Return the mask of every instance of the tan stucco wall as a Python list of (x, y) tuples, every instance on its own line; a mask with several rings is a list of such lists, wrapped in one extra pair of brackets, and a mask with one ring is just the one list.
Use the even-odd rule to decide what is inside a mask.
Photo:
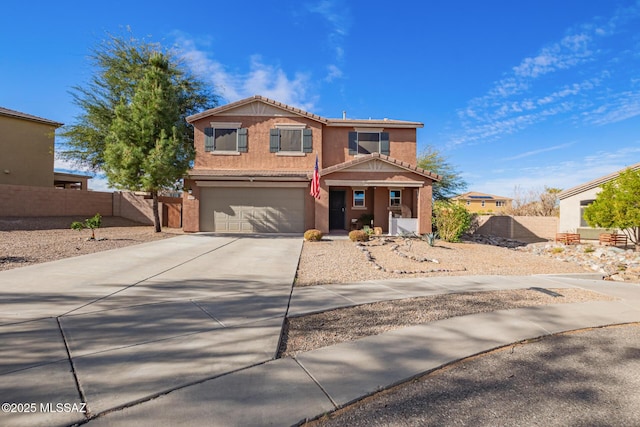
[[(324, 127), (324, 134), (323, 167), (327, 167), (345, 162), (357, 157), (349, 154), (348, 139), (349, 132), (354, 130), (354, 128), (344, 127)], [(390, 157), (413, 164), (416, 163), (416, 129), (384, 129), (384, 131), (389, 133), (390, 143)]]
[(60, 216), (81, 215), (92, 216), (99, 212), (102, 216), (113, 216), (112, 193), (104, 192), (83, 191), (60, 189), (56, 189), (52, 185), (46, 187), (38, 186), (4, 185), (0, 184), (0, 216), (40, 217), (45, 216)]
[[(203, 169), (276, 170), (306, 170), (311, 171), (315, 165), (315, 153), (318, 152), (319, 162), (322, 157), (322, 125), (315, 121), (303, 118), (287, 117), (270, 117), (225, 116), (217, 118), (204, 118), (194, 123), (194, 140), (196, 155), (194, 170)], [(239, 155), (222, 155), (204, 151), (204, 128), (210, 127), (212, 122), (239, 122), (243, 128), (247, 128), (248, 144), (248, 151)], [(283, 156), (269, 151), (270, 130), (280, 123), (291, 123), (302, 124), (313, 130), (313, 153), (309, 153), (299, 156)]]
[(54, 147), (54, 137), (55, 127), (47, 124), (0, 115), (0, 184), (8, 184), (47, 187), (53, 187)]

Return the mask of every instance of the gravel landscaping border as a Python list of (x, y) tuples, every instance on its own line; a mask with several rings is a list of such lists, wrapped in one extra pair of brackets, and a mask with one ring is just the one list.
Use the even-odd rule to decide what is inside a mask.
[(614, 298), (595, 292), (574, 288), (544, 289), (560, 295), (555, 297), (548, 293), (528, 289), (457, 293), (379, 302), (331, 310), (319, 313), (286, 319), (279, 350), (278, 357), (291, 357), (300, 353), (409, 326), (427, 323), (454, 317), (500, 310), (544, 305), (574, 303), (598, 300), (609, 301)]
[(86, 217), (72, 216), (74, 217), (0, 217), (0, 271), (66, 258), (108, 250), (176, 236), (183, 233), (180, 229), (165, 229), (160, 233), (155, 233), (154, 227), (150, 225), (144, 225), (119, 217), (102, 217), (102, 227), (96, 230), (96, 241), (87, 240), (91, 235), (90, 230), (83, 230), (79, 232), (70, 228), (71, 223), (75, 221), (84, 221)]

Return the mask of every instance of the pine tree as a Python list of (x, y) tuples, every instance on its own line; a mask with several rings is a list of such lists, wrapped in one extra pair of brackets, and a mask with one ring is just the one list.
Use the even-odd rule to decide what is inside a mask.
[(193, 148), (190, 141), (178, 132), (176, 123), (180, 118), (180, 112), (177, 100), (178, 96), (177, 90), (171, 81), (169, 60), (161, 52), (152, 54), (130, 101), (123, 98), (115, 110), (115, 116), (105, 140), (104, 161), (103, 168), (110, 184), (118, 188), (150, 192), (153, 199), (154, 225), (157, 232), (161, 231), (158, 204), (158, 192), (164, 188), (173, 186), (186, 171), (193, 156)]

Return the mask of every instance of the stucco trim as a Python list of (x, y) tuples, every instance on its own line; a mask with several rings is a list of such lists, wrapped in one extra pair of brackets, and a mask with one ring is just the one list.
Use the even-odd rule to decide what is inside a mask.
[(197, 187), (228, 187), (265, 188), (269, 187), (290, 188), (304, 188), (308, 187), (308, 182), (292, 182), (288, 181), (286, 182), (269, 180), (271, 181), (196, 181)]
[(324, 180), (327, 186), (331, 186), (360, 187), (392, 187), (395, 189), (400, 189), (404, 187), (413, 187), (418, 188), (424, 186), (424, 181), (405, 181), (365, 180)]

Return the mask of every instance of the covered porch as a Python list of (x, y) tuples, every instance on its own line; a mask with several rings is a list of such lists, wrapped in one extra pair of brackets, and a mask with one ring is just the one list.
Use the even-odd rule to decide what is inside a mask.
[(416, 220), (415, 232), (420, 234), (431, 233), (432, 191), (432, 182), (441, 178), (437, 175), (417, 167), (381, 154), (375, 153), (323, 169), (320, 174), (320, 198), (315, 200), (315, 227), (325, 233), (336, 231), (348, 231), (366, 226), (380, 227), (384, 233), (389, 233), (389, 216)]
[(419, 193), (422, 183), (412, 182), (389, 183), (370, 181), (326, 180), (328, 196), (328, 226), (329, 232), (342, 231), (350, 231), (356, 229), (361, 229), (365, 226), (382, 228), (383, 233), (389, 233), (389, 217), (400, 218), (409, 218), (418, 219), (418, 201)]

